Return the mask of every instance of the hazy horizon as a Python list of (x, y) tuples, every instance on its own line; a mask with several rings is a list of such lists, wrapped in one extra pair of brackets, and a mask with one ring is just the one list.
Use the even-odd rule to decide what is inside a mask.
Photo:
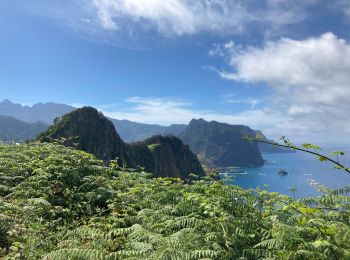
[[(344, 140), (340, 142), (334, 141), (322, 142), (314, 143), (319, 145), (322, 149), (326, 150), (331, 149), (340, 149), (345, 152), (347, 153), (349, 151), (350, 147), (350, 143), (345, 140)], [(46, 102), (40, 102), (32, 104), (21, 104), (8, 99), (3, 99), (5, 100), (0, 100), (0, 104), (5, 101), (9, 101), (14, 104), (18, 104), (22, 106), (22, 107), (26, 106), (31, 108), (35, 105), (41, 104), (52, 103), (62, 105), (67, 105), (78, 109), (79, 108), (83, 107), (84, 105), (80, 104), (63, 104), (50, 101)], [(118, 120), (126, 120), (132, 122), (139, 123), (143, 123), (136, 121), (132, 121), (127, 118), (120, 118), (108, 117), (110, 118)], [(151, 122), (149, 123), (145, 123), (147, 124), (164, 126), (168, 127), (172, 124), (156, 124)], [(197, 120), (202, 118), (190, 118), (188, 122), (182, 123), (181, 124), (189, 125), (187, 124), (189, 124), (191, 120), (195, 119)], [(298, 141), (300, 142), (294, 142), (296, 141), (291, 139), (292, 142), (296, 145), (300, 145), (304, 143), (305, 142)], [(275, 141), (279, 141), (280, 136), (278, 136), (274, 138)], [(216, 121), (220, 123), (226, 123), (215, 120), (207, 120), (210, 121)], [(97, 109), (103, 113), (105, 113), (102, 109), (98, 108)], [(267, 137), (267, 138), (271, 139), (274, 137), (268, 136)], [(261, 130), (259, 129), (253, 129), (256, 130)], [(85, 105), (85, 106), (89, 106), (90, 105)], [(41, 121), (36, 121), (39, 122)]]

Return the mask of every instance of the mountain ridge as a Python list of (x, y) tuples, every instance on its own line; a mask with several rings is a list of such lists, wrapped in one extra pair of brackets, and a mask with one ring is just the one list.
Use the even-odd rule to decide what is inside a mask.
[(29, 122), (32, 123), (36, 122), (41, 121), (47, 124), (51, 124), (55, 118), (63, 115), (77, 109), (68, 105), (51, 102), (43, 103), (38, 103), (31, 106), (23, 105), (17, 103), (13, 103), (13, 102), (5, 98), (0, 104), (0, 114), (13, 117), (25, 122)]
[[(24, 106), (13, 102), (7, 99), (6, 99), (0, 103), (0, 115), (10, 116), (25, 122), (29, 122), (33, 123), (37, 121), (42, 121), (48, 124), (52, 124), (56, 118), (62, 117), (66, 113), (76, 110), (77, 108), (68, 105), (51, 102), (43, 103), (38, 103), (31, 106)], [(188, 126), (184, 124), (174, 124), (169, 126), (165, 126), (154, 124), (146, 124), (130, 121), (126, 119), (121, 120), (117, 119), (109, 118), (112, 122), (122, 140), (126, 142), (132, 142), (143, 141), (155, 135), (174, 135), (179, 136), (185, 129)], [(259, 144), (259, 148), (262, 153), (271, 153), (292, 152), (288, 150), (266, 144)], [(260, 130), (253, 130), (259, 133), (261, 133), (264, 139), (268, 140)], [(222, 124), (231, 125), (226, 123)], [(38, 132), (35, 134), (39, 134), (39, 130)], [(32, 137), (36, 137), (33, 134)]]
[(256, 143), (251, 143), (243, 139), (244, 136), (254, 134), (253, 130), (247, 126), (241, 125), (232, 125), (225, 123), (221, 123), (214, 121), (209, 122), (202, 119), (193, 119), (186, 128), (180, 135), (180, 139), (186, 144), (188, 144), (191, 149), (198, 157), (203, 164), (223, 167), (240, 166), (244, 167), (251, 166), (260, 166), (264, 164), (264, 161)]
[(64, 137), (63, 144), (93, 154), (107, 164), (112, 160), (116, 160), (119, 165), (123, 167), (133, 168), (142, 167), (147, 171), (153, 173), (157, 176), (166, 177), (173, 177), (185, 179), (190, 177), (191, 172), (200, 176), (205, 176), (203, 168), (197, 158), (187, 146), (183, 144), (181, 140), (174, 136), (155, 136), (150, 138), (143, 142), (127, 144), (120, 138), (112, 122), (105, 117), (102, 113), (91, 107), (84, 107), (75, 110), (65, 115), (54, 123), (47, 131), (39, 135), (37, 139), (42, 142), (53, 142)]
[(0, 141), (9, 142), (9, 141), (20, 142), (26, 141), (35, 138), (37, 134), (45, 130), (50, 126), (42, 122), (37, 122), (31, 123), (22, 121), (13, 117), (8, 116), (0, 115)]

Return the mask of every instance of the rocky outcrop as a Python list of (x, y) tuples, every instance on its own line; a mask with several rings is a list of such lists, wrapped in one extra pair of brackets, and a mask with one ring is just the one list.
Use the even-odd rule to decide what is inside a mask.
[(116, 157), (123, 158), (125, 157), (125, 145), (117, 133), (112, 123), (94, 108), (90, 107), (86, 107), (76, 110), (63, 116), (62, 118), (57, 119), (53, 125), (45, 132), (39, 135), (38, 140), (45, 142), (50, 142), (64, 137), (64, 144), (87, 152), (93, 154), (98, 158), (106, 162), (116, 158)]
[(205, 175), (204, 171), (196, 155), (190, 150), (188, 146), (183, 144), (181, 140), (174, 136), (159, 136), (154, 136), (142, 142), (133, 143), (128, 146), (130, 150), (128, 154), (133, 164), (132, 167), (139, 165), (144, 166), (146, 171), (153, 172), (160, 176), (167, 177), (188, 178), (191, 173), (201, 176)]
[(205, 164), (222, 167), (238, 166), (242, 167), (257, 166), (261, 166), (264, 162), (259, 150), (258, 144), (245, 141), (243, 136), (254, 135), (254, 131), (248, 127), (243, 125), (231, 125), (214, 121), (208, 122), (202, 119), (197, 120), (193, 119), (184, 131), (179, 136), (184, 143), (189, 145), (192, 151), (197, 154), (200, 161)]
[(56, 120), (54, 124), (45, 132), (38, 137), (38, 140), (45, 142), (50, 142), (64, 137), (63, 144), (68, 145), (95, 155), (97, 158), (101, 159), (107, 163), (111, 160), (118, 158), (118, 163), (122, 166), (132, 167), (133, 168), (142, 167), (147, 171), (153, 173), (157, 176), (168, 177), (176, 177), (186, 179), (192, 173), (202, 176), (204, 172), (198, 159), (191, 151), (188, 146), (183, 144), (181, 140), (174, 136), (154, 136), (142, 142), (127, 144), (122, 141), (111, 122), (94, 108), (90, 107), (86, 107), (76, 110)]

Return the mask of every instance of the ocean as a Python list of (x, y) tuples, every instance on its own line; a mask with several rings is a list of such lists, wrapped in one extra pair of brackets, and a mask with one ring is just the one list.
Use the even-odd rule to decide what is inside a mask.
[[(322, 194), (315, 189), (314, 185), (310, 185), (310, 183), (318, 183), (328, 188), (333, 189), (342, 188), (346, 186), (350, 186), (350, 174), (344, 171), (336, 169), (330, 162), (320, 162), (315, 156), (301, 152), (287, 153), (262, 154), (263, 158), (267, 161), (262, 167), (250, 168), (235, 168), (221, 175), (222, 180), (229, 185), (237, 185), (246, 189), (259, 187), (264, 190), (273, 191), (288, 195), (292, 197), (299, 198), (314, 196)], [(325, 155), (331, 151), (338, 150), (344, 151), (345, 155), (339, 157), (339, 162), (344, 164), (345, 166), (350, 167), (350, 147), (341, 149), (334, 147), (328, 147), (321, 152)], [(286, 170), (289, 174), (281, 177), (278, 173), (281, 169)], [(297, 189), (293, 193), (291, 189)]]

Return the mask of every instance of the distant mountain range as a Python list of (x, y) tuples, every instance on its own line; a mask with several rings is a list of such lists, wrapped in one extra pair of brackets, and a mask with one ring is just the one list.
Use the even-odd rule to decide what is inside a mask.
[[(164, 126), (153, 124), (146, 124), (138, 123), (126, 120), (121, 120), (109, 118), (123, 141), (128, 142), (132, 142), (143, 141), (155, 135), (173, 135), (178, 136), (192, 148), (203, 162), (205, 156), (208, 162), (225, 162), (222, 156), (215, 159), (210, 154), (209, 148), (203, 148), (199, 149), (195, 142), (200, 142), (207, 145), (214, 143), (209, 138), (218, 138), (223, 139), (215, 145), (216, 147), (213, 151), (219, 152), (228, 151), (227, 156), (233, 158), (232, 149), (237, 150), (242, 149), (236, 144), (232, 144), (237, 137), (236, 132), (232, 129), (239, 129), (245, 127), (236, 125), (222, 124), (218, 123), (216, 130), (211, 135), (198, 135), (191, 125), (177, 124), (168, 126)], [(68, 105), (49, 102), (50, 103), (39, 103), (32, 106), (24, 106), (20, 104), (15, 104), (9, 100), (5, 100), (0, 103), (0, 115), (4, 116), (0, 118), (0, 140), (7, 141), (21, 141), (33, 138), (42, 131), (47, 129), (49, 125), (53, 123), (55, 119), (61, 117), (65, 114), (78, 109)], [(262, 153), (272, 153), (289, 152), (289, 150), (283, 149), (269, 145), (259, 143), (259, 148)], [(254, 134), (258, 133), (262, 135), (264, 140), (268, 140), (260, 131), (252, 130)], [(213, 122), (207, 126), (212, 127)], [(260, 164), (259, 159), (255, 163)]]
[(25, 106), (11, 102), (10, 100), (6, 99), (0, 103), (0, 115), (4, 115), (9, 116), (27, 122), (31, 123), (36, 122), (43, 122), (47, 124), (52, 124), (55, 118), (63, 115), (76, 109), (76, 108), (68, 105), (52, 103), (53, 102), (35, 104), (32, 106)]
[(22, 121), (12, 117), (0, 115), (0, 141), (10, 141), (21, 142), (26, 140), (35, 138), (37, 134), (47, 129), (48, 125), (42, 122), (30, 123)]
[(126, 120), (110, 119), (113, 123), (117, 131), (120, 135), (123, 140), (127, 142), (133, 142), (142, 141), (155, 135), (179, 135), (187, 126), (183, 124), (175, 124), (168, 126), (164, 126), (153, 124), (146, 124), (138, 123)]

